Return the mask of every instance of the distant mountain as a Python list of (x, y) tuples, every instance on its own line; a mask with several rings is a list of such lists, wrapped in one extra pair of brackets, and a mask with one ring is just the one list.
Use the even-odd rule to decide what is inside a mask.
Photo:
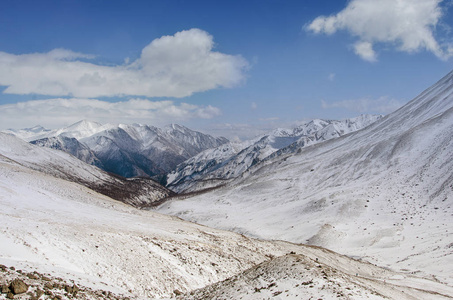
[(271, 240), (276, 239), (325, 247), (338, 252), (391, 268), (433, 277), (442, 282), (453, 285), (453, 241), (452, 237), (453, 175), (453, 71), (401, 108), (363, 129), (341, 137), (305, 147), (291, 145), (256, 164), (240, 177), (217, 189), (181, 200), (177, 198), (161, 205), (159, 211), (209, 226), (236, 231), (245, 234)]
[(30, 142), (31, 144), (63, 151), (68, 153), (87, 163), (98, 167), (102, 169), (104, 167), (102, 163), (96, 156), (94, 152), (90, 150), (87, 146), (80, 142), (75, 138), (68, 137), (60, 135), (61, 136), (51, 137), (35, 140)]
[(226, 180), (238, 177), (252, 166), (279, 150), (289, 146), (295, 149), (342, 136), (368, 126), (383, 117), (379, 115), (362, 115), (358, 117), (339, 121), (333, 120), (324, 120), (316, 119), (291, 129), (286, 129), (280, 128), (253, 140), (240, 143), (227, 143), (213, 149), (209, 149), (191, 158), (177, 166), (176, 170), (167, 176), (168, 187), (178, 192), (189, 192), (217, 185), (225, 182)]
[(90, 164), (98, 166), (106, 171), (114, 173), (127, 178), (139, 176), (162, 178), (179, 164), (204, 150), (217, 147), (227, 142), (226, 138), (215, 138), (209, 135), (194, 131), (180, 125), (172, 124), (161, 129), (156, 127), (138, 124), (128, 125), (124, 124), (116, 125), (108, 124), (104, 125), (84, 120), (67, 127), (55, 130), (48, 130), (38, 126), (33, 128), (18, 130), (8, 130), (3, 132), (11, 134), (38, 145), (65, 151)]
[[(38, 146), (26, 142), (16, 137), (4, 133), (0, 133), (0, 155), (6, 159), (40, 172), (68, 181), (77, 183), (113, 199), (135, 206), (146, 206), (173, 194), (173, 193), (151, 179), (141, 178), (135, 178), (127, 179), (107, 173), (98, 168), (88, 164), (65, 152)], [(82, 150), (78, 153), (89, 153), (72, 138), (59, 137), (53, 138), (48, 138), (47, 143), (52, 140), (56, 142), (52, 145), (44, 144), (45, 140), (38, 141), (37, 144), (48, 146), (55, 146), (60, 147), (59, 141), (73, 142), (76, 147), (80, 146)]]

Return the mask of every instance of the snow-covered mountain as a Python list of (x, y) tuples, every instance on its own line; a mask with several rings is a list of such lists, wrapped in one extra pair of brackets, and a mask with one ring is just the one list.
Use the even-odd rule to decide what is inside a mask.
[[(84, 120), (62, 129), (47, 130), (39, 126), (27, 129), (17, 130), (6, 130), (5, 132), (42, 146), (51, 147), (68, 152), (88, 163), (101, 167), (105, 170), (128, 178), (139, 176), (151, 177), (157, 175), (161, 177), (171, 171), (180, 163), (204, 150), (217, 147), (229, 141), (224, 138), (215, 138), (209, 135), (194, 131), (182, 126), (174, 124), (162, 128), (138, 124), (125, 125), (101, 124)], [(87, 147), (90, 153), (86, 151), (83, 147)], [(77, 139), (78, 144), (72, 139)]]
[[(28, 168), (69, 181), (78, 183), (88, 188), (117, 200), (136, 206), (147, 205), (173, 194), (172, 192), (150, 179), (142, 178), (135, 178), (127, 179), (109, 174), (94, 166), (87, 164), (73, 156), (65, 152), (39, 146), (28, 143), (20, 139), (4, 133), (0, 133), (0, 156), (7, 160), (12, 161)], [(55, 139), (67, 139), (62, 136)]]
[(88, 137), (96, 133), (116, 127), (115, 125), (109, 124), (103, 125), (99, 123), (86, 120), (83, 120), (68, 126), (58, 129), (47, 129), (39, 125), (29, 128), (21, 129), (17, 130), (13, 129), (3, 130), (2, 132), (10, 134), (29, 142), (32, 141), (47, 138), (60, 136), (79, 139), (83, 138)]
[(91, 165), (97, 166), (102, 169), (103, 165), (101, 161), (97, 158), (93, 151), (90, 150), (87, 146), (80, 142), (75, 138), (71, 137), (67, 137), (63, 135), (59, 135), (59, 136), (44, 138), (32, 141), (29, 143), (43, 147), (59, 150), (66, 152)]
[(281, 149), (292, 145), (293, 149), (314, 144), (344, 135), (368, 126), (383, 117), (379, 115), (362, 115), (358, 117), (339, 121), (335, 120), (324, 120), (316, 119), (291, 129), (287, 129), (279, 128), (267, 134), (252, 140), (241, 143), (227, 143), (213, 149), (209, 149), (191, 158), (177, 166), (176, 170), (167, 176), (168, 187), (177, 192), (189, 192), (225, 183), (226, 180), (237, 177), (244, 173), (249, 168), (270, 155)]
[(280, 149), (279, 153), (253, 166), (241, 177), (216, 190), (183, 200), (176, 199), (161, 205), (159, 211), (218, 228), (227, 229), (267, 239), (282, 239), (298, 243), (307, 243), (321, 246), (391, 268), (434, 277), (453, 286), (453, 71), (403, 107), (362, 130), (337, 138), (303, 148), (292, 147)]
[(276, 296), (282, 299), (299, 299), (306, 295), (326, 299), (346, 298), (395, 299), (446, 299), (453, 296), (453, 288), (430, 279), (397, 273), (320, 248), (283, 242), (257, 240), (238, 234), (210, 228), (149, 211), (138, 210), (94, 191), (65, 176), (73, 175), (101, 181), (107, 180), (106, 174), (65, 153), (35, 146), (5, 134), (0, 134), (0, 280), (2, 288), (0, 299), (6, 299), (5, 290), (18, 275), (27, 285), (27, 294), (16, 298), (36, 297), (69, 299), (76, 286), (80, 296), (95, 299), (147, 299), (167, 297), (182, 299), (230, 298), (259, 299)]

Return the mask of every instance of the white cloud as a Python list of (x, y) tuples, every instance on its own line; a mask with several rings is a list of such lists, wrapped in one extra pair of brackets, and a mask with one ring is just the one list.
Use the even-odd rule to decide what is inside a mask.
[(414, 52), (422, 50), (426, 50), (431, 52), (441, 59), (447, 59), (452, 56), (451, 45), (445, 44), (439, 44), (435, 37), (436, 27), (444, 14), (440, 5), (444, 0), (351, 0), (344, 9), (335, 15), (329, 16), (320, 16), (307, 25), (307, 29), (315, 33), (332, 34), (339, 30), (345, 30), (360, 39), (354, 46), (355, 53), (364, 59), (370, 61), (376, 61), (376, 54), (373, 49), (373, 45), (377, 43), (384, 43), (396, 46), (399, 51), (408, 52)]
[(92, 99), (59, 99), (38, 100), (11, 104), (0, 105), (0, 129), (15, 128), (23, 128), (33, 126), (38, 124), (50, 128), (57, 128), (74, 123), (80, 120), (85, 119), (96, 121), (103, 123), (141, 123), (159, 126), (174, 122), (181, 122), (193, 119), (209, 119), (221, 114), (220, 109), (212, 106), (200, 106), (184, 103), (176, 104), (172, 101), (152, 101), (144, 99), (131, 99), (127, 101), (117, 102), (110, 102)]
[(258, 106), (256, 102), (252, 102), (251, 104), (251, 108), (252, 110), (256, 110), (258, 107)]
[(405, 102), (397, 100), (384, 96), (377, 99), (364, 98), (360, 99), (339, 101), (332, 103), (328, 103), (323, 100), (321, 102), (322, 108), (326, 109), (339, 108), (343, 108), (352, 111), (360, 113), (372, 113), (387, 114), (392, 112), (399, 108), (405, 104)]
[(61, 49), (53, 50), (47, 53), (37, 53), (17, 55), (0, 52), (0, 85), (7, 86), (4, 93), (19, 94), (36, 94), (56, 96), (66, 96), (91, 98), (129, 95), (151, 97), (183, 97), (199, 92), (221, 87), (232, 87), (242, 82), (249, 63), (240, 56), (235, 56), (213, 51), (214, 46), (213, 37), (206, 32), (199, 29), (192, 29), (179, 32), (172, 36), (164, 36), (154, 40), (142, 50), (140, 58), (130, 63), (127, 57), (123, 65), (111, 66), (105, 66), (87, 62), (92, 56)]
[(361, 57), (363, 59), (367, 61), (373, 62), (377, 61), (377, 56), (374, 50), (373, 51), (373, 46), (371, 42), (358, 41), (354, 46), (355, 53)]

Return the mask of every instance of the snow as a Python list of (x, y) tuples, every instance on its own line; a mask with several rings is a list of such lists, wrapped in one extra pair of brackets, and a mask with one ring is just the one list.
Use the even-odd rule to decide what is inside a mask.
[(229, 143), (222, 145), (217, 148), (206, 150), (178, 165), (176, 169), (167, 176), (167, 185), (176, 192), (190, 192), (202, 189), (212, 185), (215, 186), (215, 183), (222, 184), (230, 179), (239, 177), (252, 166), (258, 162), (265, 159), (279, 150), (291, 145), (293, 147), (301, 147), (321, 142), (338, 137), (365, 127), (371, 124), (382, 117), (373, 115), (362, 115), (356, 118), (352, 118), (340, 121), (316, 119), (291, 129), (278, 128), (267, 134), (245, 142), (239, 143)]
[[(2, 161), (0, 167), (0, 196), (1, 212), (0, 225), (1, 263), (55, 272), (62, 276), (83, 274), (85, 278), (79, 279), (87, 286), (104, 282), (123, 291), (133, 290), (139, 295), (149, 297), (170, 295), (176, 288), (183, 291), (221, 279), (256, 262), (262, 262), (269, 250), (256, 251), (256, 247), (261, 247), (260, 243), (248, 240), (238, 235), (213, 230), (154, 213), (136, 210), (75, 184), (62, 181), (9, 162)], [(200, 266), (200, 264), (214, 260), (219, 266), (216, 272), (211, 265)], [(244, 251), (237, 253), (227, 250), (239, 247), (244, 247)], [(221, 244), (226, 244), (226, 249), (220, 249)], [(220, 239), (222, 243), (215, 243), (215, 239)], [(236, 259), (242, 259), (241, 264), (237, 263)], [(275, 247), (276, 253), (283, 253)]]
[(453, 286), (453, 280), (453, 178), (453, 72), (402, 108), (362, 130), (304, 148), (291, 146), (280, 150), (251, 168), (239, 178), (216, 190), (184, 199), (175, 198), (159, 207), (158, 212), (174, 215), (209, 226), (239, 232), (250, 236), (268, 239), (281, 239), (297, 243), (307, 243), (321, 246), (386, 267), (409, 274), (435, 278), (441, 282)]
[[(393, 272), (316, 247), (299, 245), (283, 242), (251, 239), (239, 234), (206, 227), (150, 211), (139, 210), (108, 198), (74, 182), (70, 182), (30, 168), (25, 165), (42, 165), (52, 157), (47, 154), (54, 151), (37, 147), (6, 135), (0, 135), (0, 260), (0, 264), (16, 267), (27, 272), (36, 271), (50, 274), (83, 286), (109, 291), (139, 299), (173, 297), (182, 292), (183, 300), (213, 292), (210, 284), (221, 284), (213, 291), (223, 291), (234, 298), (239, 295), (246, 297), (251, 282), (255, 288), (268, 287), (259, 291), (264, 295), (286, 289), (279, 297), (294, 298), (297, 293), (319, 297), (329, 297), (346, 291), (357, 298), (364, 295), (378, 299), (389, 295), (396, 299), (405, 299), (404, 295), (412, 295), (416, 298), (424, 298), (428, 293), (434, 300), (453, 296), (453, 289), (429, 279)], [(302, 287), (289, 291), (289, 288), (308, 280), (313, 280), (313, 287), (308, 291)], [(268, 268), (265, 274), (258, 272), (264, 268)], [(340, 284), (345, 289), (337, 289), (336, 284)], [(8, 157), (20, 159), (20, 163)], [(254, 279), (250, 282), (251, 273)]]
[(96, 167), (87, 164), (67, 153), (47, 148), (39, 147), (28, 143), (15, 137), (0, 132), (0, 155), (5, 155), (11, 160), (38, 171), (67, 180), (79, 183), (110, 196), (118, 200), (134, 205), (147, 205), (154, 201), (159, 200), (171, 194), (171, 192), (153, 181), (148, 179), (121, 179), (105, 172)]
[[(448, 298), (448, 291), (444, 290), (442, 286), (437, 284), (435, 288), (438, 294), (434, 296), (431, 292), (419, 291), (415, 292), (405, 287), (394, 288), (403, 281), (409, 286), (412, 284), (419, 287), (425, 285), (413, 278), (408, 279), (401, 275), (393, 275), (388, 271), (384, 271), (373, 266), (364, 264), (354, 266), (354, 263), (345, 271), (337, 261), (337, 257), (324, 257), (324, 259), (312, 259), (306, 256), (290, 254), (261, 264), (223, 282), (215, 284), (194, 292), (188, 299), (308, 299), (379, 299), (387, 298), (394, 299), (419, 299)], [(400, 277), (396, 280), (388, 280), (394, 277)]]

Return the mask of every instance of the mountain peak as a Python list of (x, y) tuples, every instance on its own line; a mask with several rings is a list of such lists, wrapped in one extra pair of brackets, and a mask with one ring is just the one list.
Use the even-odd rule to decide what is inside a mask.
[(65, 127), (66, 129), (77, 130), (91, 130), (102, 126), (102, 124), (84, 119), (66, 127)]

